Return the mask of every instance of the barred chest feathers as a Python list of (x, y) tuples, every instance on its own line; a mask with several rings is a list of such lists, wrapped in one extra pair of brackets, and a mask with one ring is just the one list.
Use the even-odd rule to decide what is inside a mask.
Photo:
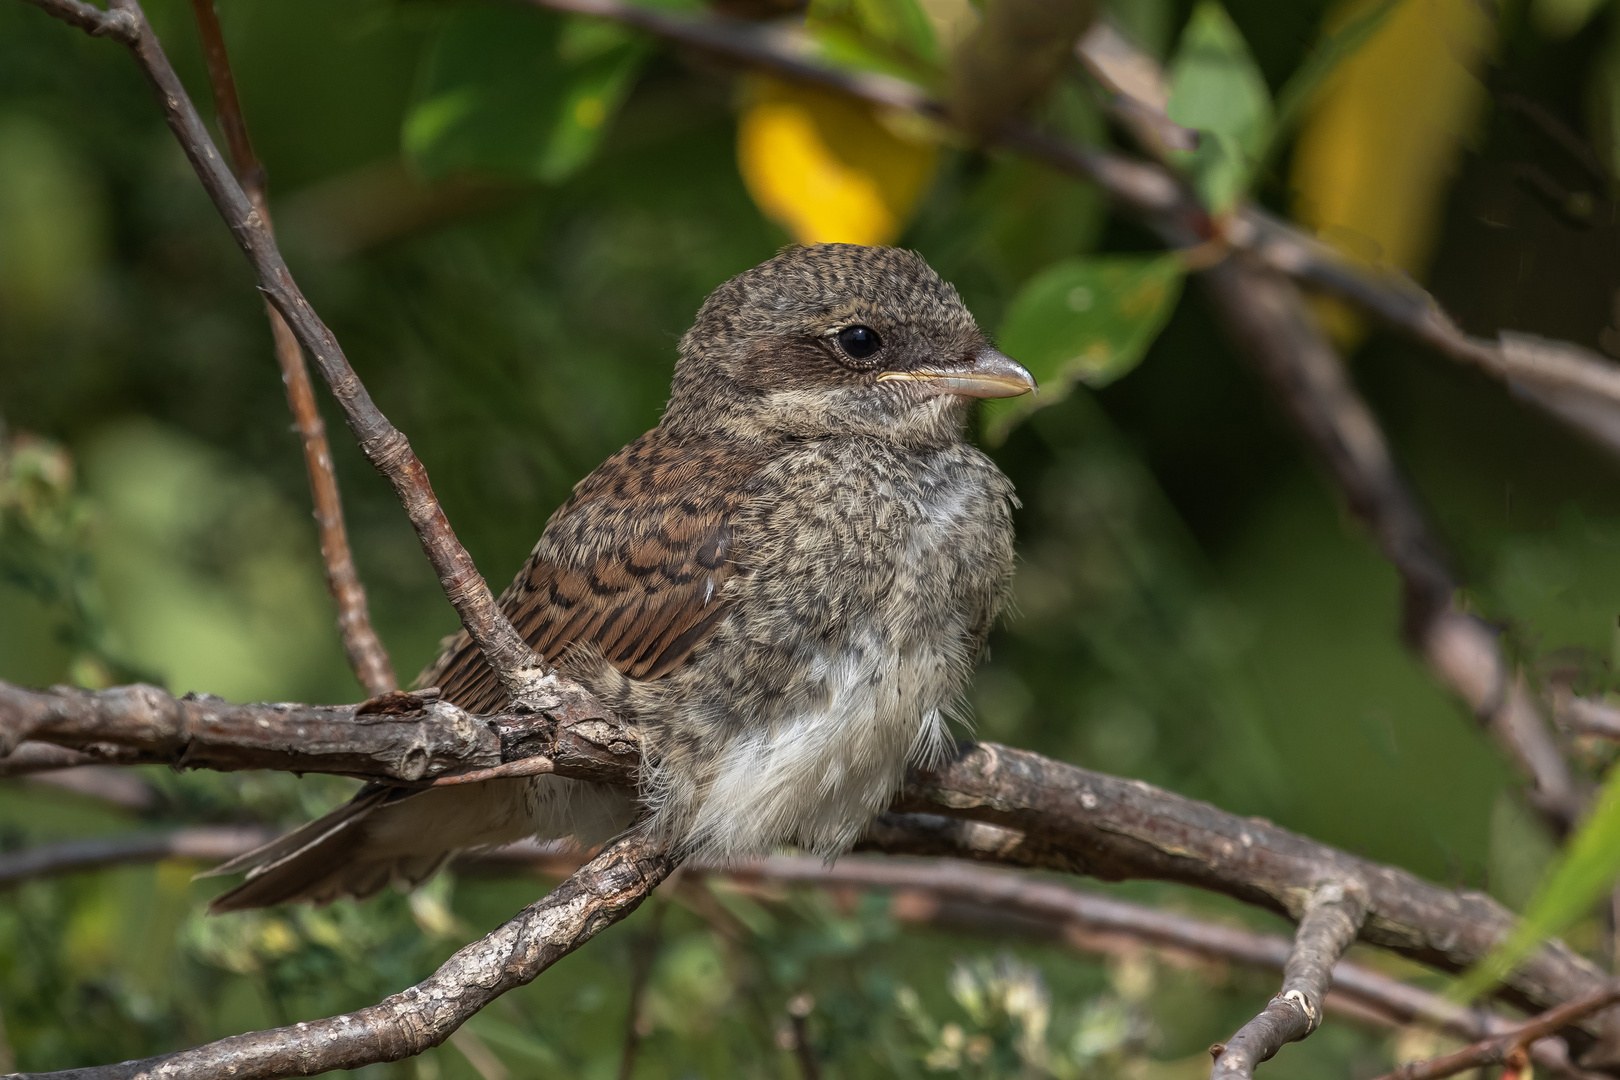
[(731, 612), (685, 668), (654, 684), (611, 678), (599, 691), (643, 724), (649, 743), (647, 783), (655, 811), (654, 824), (701, 857), (724, 859), (756, 854), (788, 842), (828, 857), (853, 845), (865, 823), (891, 801), (909, 765), (940, 752), (945, 718), (954, 708), (1008, 588), (1012, 565), (1011, 485), (982, 453), (960, 442), (941, 449), (906, 452), (872, 439), (840, 439), (811, 443), (774, 461), (760, 479), (771, 496), (745, 508), (736, 525), (748, 563), (724, 588)]

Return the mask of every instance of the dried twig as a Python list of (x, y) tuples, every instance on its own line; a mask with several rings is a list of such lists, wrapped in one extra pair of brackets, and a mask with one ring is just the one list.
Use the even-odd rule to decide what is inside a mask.
[(137, 1077), (161, 1077), (165, 1080), (210, 1080), (227, 1075), (235, 1080), (257, 1080), (306, 1075), (407, 1058), (442, 1043), (465, 1021), (501, 994), (531, 981), (552, 964), (631, 912), (670, 872), (674, 863), (646, 839), (633, 835), (614, 842), (546, 896), (485, 937), (459, 950), (426, 980), (375, 1005), (332, 1018), (225, 1038), (202, 1046), (139, 1061), (26, 1076), (51, 1077), (61, 1080), (132, 1080)]
[(0, 854), (0, 888), (10, 887), (25, 881), (99, 869), (110, 866), (177, 858), (222, 861), (272, 839), (275, 833), (267, 828), (248, 826), (209, 826), (186, 828), (157, 833), (127, 835), (66, 841)]
[(668, 903), (661, 898), (655, 904), (647, 925), (632, 949), (630, 983), (626, 1015), (625, 1038), (618, 1074), (620, 1080), (633, 1080), (636, 1061), (641, 1045), (646, 993), (652, 971), (662, 944), (662, 924)]
[(1553, 1035), (1574, 1023), (1620, 1002), (1620, 984), (1611, 984), (1514, 1027), (1508, 1031), (1483, 1040), (1441, 1057), (1408, 1063), (1378, 1080), (1439, 1080), (1467, 1070), (1494, 1065), (1510, 1064), (1537, 1040)]
[(381, 413), (349, 363), (334, 335), (315, 313), (293, 279), (265, 223), (218, 152), (136, 0), (112, 0), (112, 10), (104, 12), (78, 0), (28, 0), (52, 14), (97, 36), (111, 36), (127, 45), (153, 87), (165, 119), (253, 269), (261, 290), (287, 323), (299, 344), (313, 361), (345, 413), (346, 420), (369, 461), (393, 484), (446, 594), (463, 625), (514, 700), (549, 706), (564, 698), (584, 696), (583, 689), (559, 681), (510, 624), (450, 526), (432, 490), (425, 468), (411, 449), (407, 438)]
[[(328, 440), (299, 343), (286, 321), (267, 299), (266, 309), (288, 402), (302, 442), (328, 587), (338, 608), (338, 624), (350, 666), (367, 693), (376, 696), (398, 688), (398, 682), (385, 648), (370, 621), (365, 591), (354, 564)], [(224, 133), (236, 173), (267, 234), (272, 234), (265, 171), (250, 142), (239, 102), (224, 39), (213, 0), (191, 0), (202, 41), (214, 98), (216, 117)]]
[(1292, 949), (1285, 964), (1283, 986), (1260, 1014), (1239, 1029), (1226, 1044), (1211, 1049), (1215, 1059), (1212, 1078), (1250, 1078), (1258, 1064), (1270, 1059), (1284, 1044), (1306, 1038), (1322, 1021), (1324, 1000), (1336, 965), (1347, 947), (1353, 942), (1368, 911), (1361, 882), (1342, 883), (1335, 880), (1314, 890), (1301, 917)]

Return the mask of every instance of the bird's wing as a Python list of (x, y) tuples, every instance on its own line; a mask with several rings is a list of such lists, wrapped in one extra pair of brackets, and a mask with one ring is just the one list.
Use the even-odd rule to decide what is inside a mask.
[[(565, 659), (569, 649), (589, 643), (625, 675), (644, 680), (659, 679), (682, 664), (725, 614), (724, 583), (739, 571), (741, 544), (733, 523), (768, 455), (761, 448), (728, 440), (677, 439), (656, 428), (611, 457), (577, 486), (573, 497), (553, 515), (527, 564), (501, 598), (502, 608), (525, 639), (553, 664)], [(438, 661), (418, 680), (421, 685), (438, 686), (446, 699), (472, 712), (491, 712), (505, 703), (504, 690), (464, 631), (451, 639)]]

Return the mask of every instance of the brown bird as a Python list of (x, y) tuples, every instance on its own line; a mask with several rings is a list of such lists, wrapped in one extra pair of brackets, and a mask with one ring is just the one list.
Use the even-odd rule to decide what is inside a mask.
[[(989, 345), (955, 291), (913, 252), (846, 244), (792, 248), (716, 289), (681, 342), (670, 401), (659, 425), (596, 468), (551, 518), (528, 561), (500, 602), (528, 642), (644, 733), (642, 802), (619, 788), (550, 776), (419, 791), (373, 785), (331, 814), (218, 869), (248, 877), (210, 906), (217, 913), (290, 901), (370, 896), (387, 884), (418, 885), (457, 850), (537, 835), (597, 843), (628, 827), (642, 805), (641, 824), (689, 856), (723, 861), (789, 844), (828, 857), (847, 849), (896, 793), (907, 766), (941, 752), (945, 724), (1008, 592), (1013, 563), (1012, 486), (990, 459), (963, 439), (971, 399), (1021, 395), (1035, 389), (1030, 373)], [(506, 699), (493, 673), (463, 632), (420, 680), (468, 711), (494, 712)]]

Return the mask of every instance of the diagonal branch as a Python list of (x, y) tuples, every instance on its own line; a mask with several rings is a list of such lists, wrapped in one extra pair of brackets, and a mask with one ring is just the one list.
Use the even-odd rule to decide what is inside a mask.
[(1378, 1080), (1440, 1080), (1464, 1071), (1496, 1065), (1520, 1065), (1513, 1072), (1523, 1075), (1522, 1060), (1527, 1049), (1538, 1040), (1548, 1037), (1597, 1012), (1620, 1002), (1620, 984), (1612, 983), (1581, 998), (1549, 1011), (1503, 1033), (1489, 1037), (1445, 1056), (1406, 1064)]
[(675, 862), (651, 842), (634, 834), (613, 842), (550, 893), (483, 938), (459, 950), (424, 981), (371, 1006), (340, 1016), (230, 1037), (198, 1047), (143, 1060), (44, 1074), (19, 1074), (63, 1080), (131, 1080), (159, 1075), (166, 1080), (210, 1080), (227, 1075), (234, 1080), (257, 1080), (306, 1075), (408, 1058), (443, 1042), (467, 1020), (495, 998), (534, 979), (548, 967), (630, 913), (672, 870)]
[(558, 681), (498, 608), (493, 595), (447, 521), (424, 469), (405, 436), (379, 411), (328, 327), (321, 321), (293, 279), (266, 224), (221, 157), (136, 0), (112, 0), (112, 10), (103, 12), (77, 0), (28, 0), (52, 14), (93, 34), (111, 36), (128, 46), (154, 90), (165, 119), (255, 273), (259, 287), (287, 323), (297, 341), (313, 361), (345, 413), (346, 420), (368, 460), (393, 484), (445, 593), (469, 634), (514, 700), (554, 703), (565, 697), (584, 696), (583, 689)]
[(1270, 1059), (1282, 1045), (1308, 1037), (1321, 1022), (1325, 997), (1332, 979), (1334, 967), (1356, 936), (1368, 913), (1363, 884), (1332, 882), (1318, 887), (1311, 895), (1300, 920), (1293, 946), (1285, 963), (1283, 986), (1260, 1014), (1240, 1028), (1226, 1044), (1213, 1047), (1212, 1080), (1248, 1080), (1257, 1065)]
[[(327, 584), (338, 610), (338, 624), (350, 666), (368, 694), (375, 696), (397, 689), (398, 682), (385, 648), (371, 624), (365, 591), (354, 565), (328, 439), (297, 337), (274, 306), (266, 300), (266, 310), (289, 406), (302, 442)], [(268, 234), (271, 230), (265, 171), (250, 142), (213, 0), (191, 0), (202, 40), (214, 97), (216, 117), (224, 133), (239, 181)]]
[(1531, 801), (1560, 833), (1569, 830), (1582, 814), (1584, 797), (1522, 678), (1510, 670), (1492, 630), (1454, 606), (1455, 582), (1418, 502), (1402, 478), (1377, 420), (1351, 383), (1336, 352), (1310, 316), (1296, 287), (1282, 276), (1232, 258), (1204, 273), (1203, 279), (1238, 348), (1255, 365), (1345, 497), (1351, 510), (1367, 525), (1384, 556), (1393, 564), (1403, 581), (1403, 635), (1436, 677), (1462, 699), (1532, 779)]
[[(1497, 343), (1467, 335), (1447, 316), (1434, 297), (1408, 279), (1374, 272), (1258, 208), (1243, 207), (1230, 220), (1213, 221), (1182, 183), (1165, 167), (1057, 139), (1017, 120), (1005, 120), (979, 135), (983, 140), (1040, 161), (1054, 169), (1092, 181), (1118, 203), (1144, 217), (1177, 247), (1213, 243), (1228, 250), (1249, 252), (1259, 263), (1312, 288), (1344, 298), (1393, 328), (1527, 392), (1530, 400), (1620, 454), (1620, 366), (1576, 345), (1505, 333)], [(535, 6), (614, 20), (704, 53), (793, 80), (821, 86), (876, 105), (918, 113), (945, 124), (952, 120), (948, 108), (912, 83), (886, 75), (831, 67), (818, 59), (813, 43), (783, 27), (718, 17), (695, 18), (672, 15), (625, 0), (525, 0)], [(1157, 103), (1137, 98), (1109, 81), (1115, 115), (1148, 145), (1186, 149), (1191, 133), (1168, 120)], [(1130, 54), (1113, 58), (1118, 66), (1153, 62), (1118, 35), (1094, 32), (1085, 39), (1087, 61), (1100, 43)]]

